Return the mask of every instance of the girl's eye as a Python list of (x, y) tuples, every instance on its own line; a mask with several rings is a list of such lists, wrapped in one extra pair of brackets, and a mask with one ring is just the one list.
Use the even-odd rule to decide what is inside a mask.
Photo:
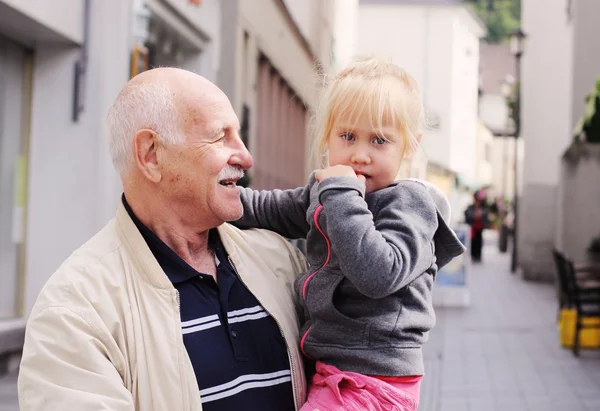
[(387, 143), (388, 141), (385, 137), (379, 136), (375, 136), (377, 137), (373, 138), (373, 142), (377, 145), (383, 145)]
[(355, 138), (354, 134), (347, 132), (345, 132), (341, 134), (341, 138), (346, 141), (353, 141)]

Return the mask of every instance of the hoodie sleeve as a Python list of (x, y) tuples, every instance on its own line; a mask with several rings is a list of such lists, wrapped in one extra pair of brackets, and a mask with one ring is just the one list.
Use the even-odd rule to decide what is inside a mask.
[(287, 190), (258, 191), (247, 188), (240, 188), (240, 196), (244, 211), (242, 218), (232, 223), (237, 228), (259, 228), (273, 231), (287, 238), (294, 239), (306, 237), (310, 227), (307, 221), (307, 210), (310, 204), (310, 190), (315, 181), (313, 173), (310, 178), (309, 184), (305, 186)]
[[(427, 270), (435, 263), (435, 255), (434, 238), (439, 226), (438, 210), (426, 186), (418, 182), (410, 181), (402, 182), (388, 193), (382, 195), (375, 207), (377, 217), (376, 221), (357, 187), (362, 184), (359, 180), (345, 177), (336, 177), (322, 181), (319, 186), (320, 200), (327, 214), (327, 231), (334, 251), (339, 258), (342, 271), (360, 292), (369, 298), (383, 298), (401, 289)], [(355, 189), (349, 189), (349, 185), (356, 185)]]

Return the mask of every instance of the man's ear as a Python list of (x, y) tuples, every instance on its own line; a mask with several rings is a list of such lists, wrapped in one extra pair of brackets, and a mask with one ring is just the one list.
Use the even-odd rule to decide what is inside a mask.
[(135, 165), (146, 178), (152, 182), (157, 183), (161, 181), (162, 175), (158, 163), (157, 151), (159, 147), (159, 142), (157, 134), (153, 131), (148, 129), (141, 129), (135, 135), (133, 141), (133, 148)]

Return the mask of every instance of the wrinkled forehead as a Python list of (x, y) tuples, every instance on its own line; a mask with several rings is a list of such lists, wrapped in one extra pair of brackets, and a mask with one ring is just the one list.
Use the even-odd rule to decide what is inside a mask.
[(208, 138), (221, 131), (230, 129), (237, 131), (239, 128), (239, 120), (233, 109), (229, 100), (224, 93), (219, 90), (215, 92), (195, 93), (191, 93), (181, 99), (180, 111), (183, 115), (182, 118), (184, 130), (198, 134)]

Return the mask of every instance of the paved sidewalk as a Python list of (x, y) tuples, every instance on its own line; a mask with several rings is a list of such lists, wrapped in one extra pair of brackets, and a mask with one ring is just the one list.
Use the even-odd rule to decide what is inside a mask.
[(556, 327), (557, 306), (553, 286), (523, 282), (519, 275), (511, 275), (509, 269), (510, 253), (499, 254), (494, 237), (487, 240), (482, 264), (474, 266), (471, 277), (471, 307), (462, 309), (437, 309), (438, 322), (425, 349), (426, 371), (422, 389), (421, 411), (600, 411), (600, 351), (582, 351), (579, 358), (575, 358), (570, 351), (560, 347)]

